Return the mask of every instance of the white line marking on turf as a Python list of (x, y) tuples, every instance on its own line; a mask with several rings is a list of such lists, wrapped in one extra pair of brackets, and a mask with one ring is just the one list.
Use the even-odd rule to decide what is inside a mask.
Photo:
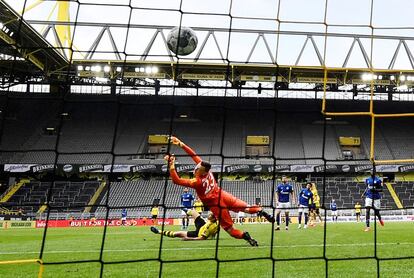
[[(44, 251), (44, 254), (49, 254), (72, 253), (99, 253), (101, 250), (52, 250), (50, 251)], [(103, 251), (106, 253), (115, 252), (139, 252), (158, 251), (158, 248), (147, 248), (143, 249), (107, 249)], [(215, 247), (183, 247), (181, 248), (163, 248), (164, 251), (177, 251), (200, 250), (215, 250)], [(323, 244), (311, 244), (307, 245), (292, 245), (278, 246), (274, 246), (274, 248), (290, 248), (323, 247)], [(355, 244), (326, 244), (326, 246), (337, 247), (346, 247), (363, 246), (367, 246), (374, 245), (371, 243), (357, 243)], [(24, 251), (20, 252), (14, 251), (7, 252), (0, 252), (0, 255), (21, 254), (38, 254), (40, 251)], [(376, 243), (380, 246), (393, 245), (414, 245), (414, 243), (407, 242), (403, 242), (398, 244), (394, 243)], [(235, 246), (223, 246), (218, 249), (233, 248)], [(269, 245), (263, 245), (254, 248), (269, 248)], [(253, 248), (250, 246), (239, 246), (236, 248)]]

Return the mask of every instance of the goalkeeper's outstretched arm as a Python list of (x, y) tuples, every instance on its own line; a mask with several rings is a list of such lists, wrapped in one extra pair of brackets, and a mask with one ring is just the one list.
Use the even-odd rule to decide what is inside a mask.
[(195, 152), (194, 150), (193, 150), (183, 142), (181, 140), (174, 136), (172, 136), (169, 138), (171, 143), (180, 147), (190, 156), (192, 157), (193, 161), (197, 164), (201, 162), (202, 160)]
[(197, 183), (198, 183), (198, 179), (195, 178), (191, 179), (186, 179), (180, 178), (175, 168), (175, 157), (172, 155), (168, 155), (163, 158), (168, 161), (169, 166), (169, 170), (170, 174), (172, 180), (175, 184), (187, 187), (191, 187), (192, 188), (196, 187)]

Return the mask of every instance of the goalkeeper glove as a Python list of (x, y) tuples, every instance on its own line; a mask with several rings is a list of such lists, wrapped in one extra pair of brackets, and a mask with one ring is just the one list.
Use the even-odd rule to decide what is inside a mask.
[(170, 136), (169, 139), (170, 143), (171, 143), (180, 147), (182, 147), (184, 144), (181, 140), (174, 136)]

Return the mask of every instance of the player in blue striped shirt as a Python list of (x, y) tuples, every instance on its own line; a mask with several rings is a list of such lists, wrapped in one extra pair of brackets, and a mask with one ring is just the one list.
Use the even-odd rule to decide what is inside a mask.
[(364, 181), (367, 186), (363, 194), (365, 196), (366, 218), (366, 227), (364, 231), (366, 232), (370, 231), (370, 213), (371, 207), (374, 211), (375, 215), (378, 219), (381, 226), (384, 226), (384, 222), (381, 218), (380, 211), (380, 207), (381, 203), (380, 202), (381, 196), (380, 192), (383, 192), (382, 182), (380, 178), (375, 175), (375, 170), (371, 170), (371, 176)]
[(294, 194), (292, 185), (289, 184), (286, 176), (282, 176), (282, 183), (277, 186), (276, 193), (277, 206), (276, 213), (276, 219), (277, 225), (275, 229), (276, 230), (280, 230), (280, 216), (281, 210), (284, 210), (285, 212), (286, 226), (286, 230), (288, 230), (289, 220), (289, 209), (291, 208), (291, 204), (290, 199), (293, 203), (294, 198)]
[(181, 196), (181, 206), (183, 210), (182, 213), (182, 227), (183, 229), (187, 229), (189, 224), (189, 216), (187, 215), (187, 211), (192, 209), (193, 207), (194, 196), (190, 193), (187, 191), (189, 191), (187, 187), (186, 189), (185, 187), (184, 192)]
[(299, 230), (301, 228), (302, 214), (304, 214), (304, 228), (306, 229), (307, 227), (309, 210), (309, 206), (312, 204), (313, 200), (313, 194), (311, 191), (312, 184), (311, 183), (307, 183), (305, 188), (303, 188), (299, 194), (299, 200), (298, 219), (299, 227), (298, 225)]
[(330, 208), (332, 212), (332, 222), (337, 222), (338, 216), (337, 205), (334, 199), (332, 199), (332, 202), (330, 204)]
[(127, 221), (126, 223), (127, 217), (127, 210), (124, 208), (123, 207), (121, 214), (121, 225), (127, 225)]

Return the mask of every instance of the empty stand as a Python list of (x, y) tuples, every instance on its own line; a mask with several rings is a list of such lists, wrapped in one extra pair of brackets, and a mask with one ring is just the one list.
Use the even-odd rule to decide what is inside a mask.
[(404, 207), (414, 207), (414, 182), (404, 181), (402, 182), (396, 182), (394, 186), (394, 189), (401, 202)]
[[(52, 190), (50, 202), (50, 206), (55, 206), (60, 208), (53, 208), (52, 212), (79, 212), (83, 211), (98, 187), (100, 183), (96, 182), (59, 182), (57, 181), (52, 184), (47, 182), (31, 182), (23, 186), (9, 199), (8, 203), (16, 208), (23, 207), (25, 208), (25, 212), (31, 214), (36, 213), (43, 204), (45, 204), (49, 190)], [(78, 207), (67, 208), (71, 206), (76, 206)]]
[[(182, 104), (174, 112), (168, 103), (169, 98), (160, 98), (156, 104), (143, 97), (141, 102), (130, 102), (127, 98), (121, 106), (109, 100), (88, 101), (81, 96), (71, 96), (70, 100), (62, 107), (62, 101), (38, 97), (31, 99), (11, 99), (5, 120), (1, 141), (1, 150), (15, 150), (12, 154), (4, 151), (0, 155), (1, 163), (54, 163), (57, 134), (46, 134), (43, 130), (47, 127), (59, 127), (62, 111), (68, 114), (62, 121), (58, 146), (58, 163), (112, 163), (110, 152), (114, 141), (115, 162), (120, 163), (138, 163), (130, 158), (151, 159), (155, 157), (144, 157), (148, 149), (147, 140), (149, 134), (174, 134), (181, 138), (205, 158), (219, 164), (222, 156), (245, 157), (245, 140), (247, 135), (261, 135), (270, 136), (271, 150), (275, 150), (274, 157), (284, 164), (308, 164), (316, 162), (308, 158), (322, 157), (323, 124), (319, 100), (278, 100), (277, 105), (272, 105), (273, 100), (262, 99), (259, 104), (236, 99), (228, 99), (228, 108), (223, 108), (221, 98), (178, 98)], [(403, 119), (398, 121), (380, 120), (376, 131), (375, 151), (377, 159), (389, 159), (410, 158), (414, 156), (412, 119)], [(370, 122), (368, 118), (346, 117), (329, 122), (326, 127), (325, 158), (341, 162), (341, 149), (338, 143), (338, 136), (361, 136), (361, 152), (355, 154), (355, 159), (366, 159), (369, 153), (370, 137)], [(378, 107), (385, 111), (395, 111), (395, 103), (379, 103)], [(338, 111), (346, 110), (349, 105), (347, 101), (336, 101), (335, 106)], [(363, 103), (354, 103), (355, 109), (366, 108)], [(409, 111), (411, 104), (397, 103)], [(190, 163), (191, 159), (184, 157), (179, 159), (183, 163)], [(185, 155), (181, 150), (173, 150), (178, 155)], [(257, 157), (261, 162), (269, 159)], [(285, 112), (285, 107), (289, 107), (289, 112)], [(116, 124), (118, 124), (117, 131), (114, 135)], [(161, 153), (156, 159), (162, 159)], [(119, 117), (117, 122), (117, 114), (119, 110)]]
[[(363, 207), (365, 203), (365, 197), (362, 196), (366, 188), (365, 184), (361, 182), (356, 182), (351, 178), (338, 177), (336, 178), (327, 178), (326, 181), (325, 195), (325, 199), (323, 200), (321, 185), (318, 186), (319, 192), (321, 199), (321, 203), (324, 201), (326, 207), (330, 208), (328, 207), (333, 198), (336, 202), (339, 208), (347, 208), (352, 209), (358, 201)], [(381, 204), (381, 208), (390, 209), (397, 208), (396, 205), (386, 187), (385, 185), (383, 188)], [(315, 181), (320, 184), (322, 182), (319, 180)]]
[[(137, 181), (115, 182), (111, 183), (108, 205), (121, 207), (116, 209), (111, 209), (109, 214), (111, 218), (119, 218), (122, 210), (122, 206), (139, 206), (136, 208), (129, 208), (128, 212), (130, 216), (143, 217), (150, 217), (150, 210), (154, 199), (160, 199), (160, 205), (164, 204), (167, 208), (171, 208), (166, 211), (166, 217), (180, 217), (181, 213), (179, 208), (180, 204), (180, 197), (183, 192), (183, 187), (173, 184), (169, 181), (165, 184), (165, 180), (153, 180), (143, 181)], [(261, 198), (263, 206), (271, 206), (272, 190), (272, 181), (261, 182), (245, 181), (223, 181), (221, 186), (227, 191), (251, 204), (255, 204), (257, 196)], [(103, 207), (98, 207), (96, 211), (96, 215), (104, 215), (107, 209)], [(100, 205), (105, 205), (108, 191), (106, 191), (101, 201)], [(164, 210), (160, 208), (160, 216), (164, 215)], [(190, 188), (190, 192), (196, 196), (194, 191)], [(163, 204), (164, 193), (165, 191), (165, 200)]]

